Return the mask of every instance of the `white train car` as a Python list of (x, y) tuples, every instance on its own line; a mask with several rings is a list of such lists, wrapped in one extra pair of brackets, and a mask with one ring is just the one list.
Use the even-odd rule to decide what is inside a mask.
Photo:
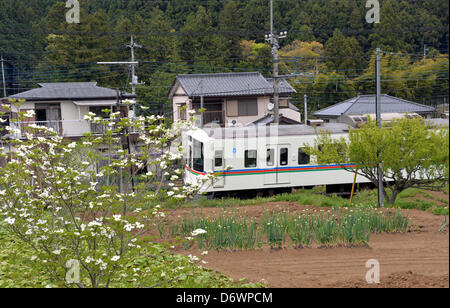
[[(318, 163), (316, 157), (307, 155), (303, 150), (306, 144), (313, 145), (317, 134), (325, 130), (331, 133), (332, 138), (348, 137), (348, 124), (328, 123), (316, 128), (305, 125), (292, 125), (222, 128), (207, 128), (191, 130), (186, 135), (187, 150), (186, 159), (186, 165), (184, 179), (186, 183), (196, 183), (199, 177), (211, 171), (218, 173), (217, 178), (209, 185), (204, 186), (203, 192), (210, 193), (235, 192), (247, 190), (257, 192), (280, 190), (288, 191), (293, 188), (326, 185), (329, 192), (340, 192), (349, 191), (354, 178), (354, 174), (345, 170), (339, 164), (323, 165)], [(357, 183), (371, 183), (368, 179), (357, 175)]]

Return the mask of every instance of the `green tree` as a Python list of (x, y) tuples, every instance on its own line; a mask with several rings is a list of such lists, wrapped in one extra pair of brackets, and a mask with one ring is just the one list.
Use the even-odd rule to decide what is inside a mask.
[[(409, 119), (405, 118), (385, 125), (380, 130), (375, 122), (371, 120), (360, 128), (350, 130), (348, 138), (334, 138), (328, 133), (322, 133), (316, 138), (315, 145), (308, 145), (307, 151), (316, 157), (322, 163), (337, 163), (343, 166), (349, 172), (356, 172), (360, 176), (365, 177), (378, 187), (377, 172), (376, 164), (381, 164), (385, 179), (383, 190), (383, 194), (386, 201), (390, 205), (394, 204), (399, 193), (410, 187), (422, 189), (439, 190), (448, 185), (449, 173), (449, 132), (448, 127), (428, 127), (423, 119)], [(355, 170), (349, 166), (356, 166)], [(320, 150), (317, 145), (321, 145)]]
[(355, 70), (361, 67), (364, 62), (363, 59), (363, 53), (361, 48), (357, 40), (353, 37), (346, 38), (339, 30), (335, 30), (333, 36), (329, 39), (325, 45), (325, 54), (327, 58), (327, 68), (334, 70), (341, 70), (346, 71), (345, 74), (354, 74)]
[(240, 34), (243, 30), (243, 23), (241, 11), (239, 10), (238, 6), (234, 1), (230, 0), (225, 5), (223, 10), (221, 11), (219, 21), (219, 30), (221, 33), (221, 45), (219, 49), (219, 53), (223, 63), (228, 66), (233, 66), (240, 62), (240, 58), (242, 53), (241, 45), (240, 43), (242, 34)]
[(202, 63), (202, 60), (208, 60), (214, 57), (218, 50), (218, 39), (216, 34), (211, 33), (215, 31), (212, 25), (212, 21), (206, 10), (203, 6), (199, 6), (197, 12), (189, 15), (184, 26), (181, 30), (182, 35), (179, 38), (179, 46), (180, 58), (189, 64)]

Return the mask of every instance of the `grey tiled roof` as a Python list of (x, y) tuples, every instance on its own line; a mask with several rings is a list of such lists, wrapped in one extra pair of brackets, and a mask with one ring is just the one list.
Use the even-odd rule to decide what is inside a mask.
[[(205, 97), (218, 97), (241, 96), (268, 95), (273, 95), (273, 86), (271, 81), (265, 78), (259, 72), (245, 72), (243, 73), (230, 73), (208, 74), (200, 74), (178, 75), (169, 93), (170, 98), (174, 95), (174, 91), (178, 88), (178, 84), (182, 87), (189, 97), (199, 97), (201, 93)], [(289, 94), (296, 93), (294, 89), (284, 80), (280, 80), (281, 85), (280, 90), (280, 94)]]
[[(349, 115), (372, 114), (376, 113), (375, 106), (376, 95), (361, 95), (318, 111), (314, 113), (315, 116), (332, 117), (338, 117), (344, 114)], [(435, 108), (383, 94), (381, 97), (381, 113), (410, 113), (427, 114), (435, 112)]]
[[(284, 79), (281, 79), (280, 77), (279, 84), (279, 93), (282, 94), (291, 94), (296, 93), (295, 89)], [(271, 78), (267, 78), (267, 80), (270, 84), (270, 85), (273, 89), (273, 79)]]
[[(274, 116), (270, 114), (269, 114), (255, 121), (248, 125), (266, 125), (270, 124), (274, 122)], [(292, 119), (286, 117), (285, 118), (281, 112), (279, 116), (279, 121), (282, 125), (283, 123), (292, 124), (301, 124), (301, 123)]]
[[(13, 95), (12, 95), (7, 98), (24, 99), (29, 101), (50, 100), (72, 100), (77, 99), (81, 100), (86, 99), (116, 99), (116, 90), (97, 86), (97, 82), (69, 82), (65, 83), (61, 82), (62, 83), (39, 83), (39, 88), (34, 89)], [(134, 95), (127, 93), (122, 93), (122, 98), (134, 98)]]

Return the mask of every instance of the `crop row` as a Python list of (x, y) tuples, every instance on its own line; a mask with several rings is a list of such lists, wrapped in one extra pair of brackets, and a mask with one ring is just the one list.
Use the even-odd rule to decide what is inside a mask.
[(206, 230), (206, 233), (195, 236), (194, 239), (200, 249), (214, 250), (231, 249), (245, 249), (250, 250), (267, 244), (271, 246), (284, 247), (291, 243), (294, 247), (329, 246), (351, 246), (368, 245), (370, 233), (393, 232), (407, 232), (409, 221), (408, 215), (404, 216), (398, 211), (380, 211), (373, 209), (341, 209), (336, 208), (326, 212), (297, 214), (286, 212), (279, 213), (266, 211), (259, 219), (235, 212), (231, 213), (224, 212), (217, 216), (205, 216), (194, 213), (187, 215), (180, 221), (157, 226), (161, 237), (168, 236), (172, 238), (181, 237), (191, 237), (192, 231), (199, 229)]

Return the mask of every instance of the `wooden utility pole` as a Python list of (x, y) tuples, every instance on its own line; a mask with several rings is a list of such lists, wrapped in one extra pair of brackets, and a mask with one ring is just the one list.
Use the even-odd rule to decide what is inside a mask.
[(200, 127), (203, 128), (204, 126), (204, 116), (203, 112), (204, 104), (203, 85), (203, 80), (201, 80), (200, 83), (200, 110), (202, 111), (200, 115)]
[(1, 56), (1, 61), (0, 59), (1, 63), (2, 75), (3, 87), (4, 97), (7, 97), (6, 87), (5, 76), (4, 70), (4, 66), (3, 62), (5, 61), (3, 58), (3, 56)]
[(126, 45), (126, 47), (130, 48), (131, 52), (131, 70), (132, 80), (131, 84), (132, 88), (132, 94), (135, 95), (136, 93), (136, 86), (139, 85), (138, 78), (136, 75), (135, 65), (135, 48), (142, 48), (142, 46), (135, 43), (134, 42), (134, 38), (132, 34), (130, 40), (130, 45)]
[[(381, 122), (381, 49), (377, 47), (376, 52), (376, 119), (379, 130), (382, 127)], [(378, 184), (378, 205), (380, 208), (383, 207), (383, 183), (384, 175), (383, 177), (382, 166), (379, 162), (377, 166)], [(377, 154), (380, 155), (380, 153)]]
[(306, 126), (307, 124), (308, 117), (307, 104), (307, 96), (305, 93), (304, 98), (304, 120)]
[(273, 88), (274, 118), (274, 123), (279, 125), (279, 71), (278, 73), (279, 56), (278, 52), (279, 46), (278, 40), (281, 38), (285, 38), (288, 32), (281, 32), (279, 35), (274, 33), (273, 22), (273, 0), (270, 0), (270, 34), (265, 36), (266, 40), (269, 41), (272, 47), (273, 63)]

